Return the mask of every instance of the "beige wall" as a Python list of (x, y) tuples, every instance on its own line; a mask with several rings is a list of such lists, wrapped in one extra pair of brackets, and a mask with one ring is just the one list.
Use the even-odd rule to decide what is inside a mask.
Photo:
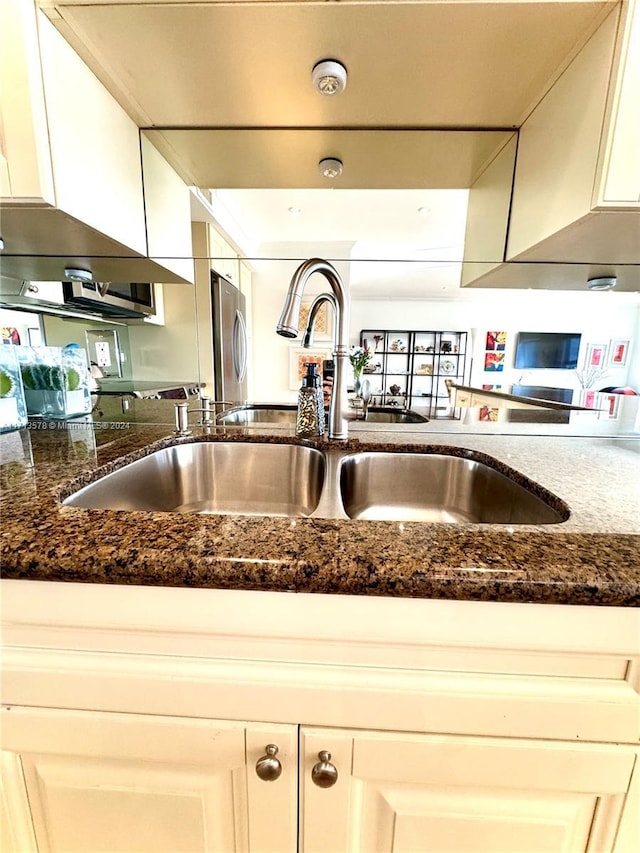
[(198, 329), (196, 310), (195, 287), (184, 284), (163, 284), (165, 325), (140, 324), (128, 326), (131, 349), (132, 374), (136, 380), (153, 381), (157, 379), (163, 382), (178, 383), (199, 382), (198, 352)]

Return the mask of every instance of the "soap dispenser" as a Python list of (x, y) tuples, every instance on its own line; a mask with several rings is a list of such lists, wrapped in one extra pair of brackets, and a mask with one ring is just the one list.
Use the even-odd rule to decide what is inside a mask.
[(324, 434), (325, 428), (325, 414), (323, 396), (316, 363), (305, 363), (306, 373), (303, 378), (301, 387), (298, 393), (298, 402), (296, 424), (296, 435), (305, 436), (320, 436)]

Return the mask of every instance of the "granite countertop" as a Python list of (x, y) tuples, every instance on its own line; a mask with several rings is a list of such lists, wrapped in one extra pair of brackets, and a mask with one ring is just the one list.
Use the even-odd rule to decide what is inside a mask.
[[(71, 480), (91, 481), (100, 466), (110, 466), (126, 454), (146, 454), (154, 441), (159, 448), (173, 442), (170, 425), (123, 422), (73, 423), (1, 435), (2, 529), (0, 539), (3, 577), (36, 580), (200, 587), (499, 601), (636, 606), (640, 603), (640, 443), (637, 438), (511, 435), (474, 435), (400, 429), (354, 429), (347, 449), (395, 449), (429, 447), (487, 454), (540, 484), (570, 506), (571, 516), (565, 523), (534, 526), (378, 522), (311, 518), (281, 518), (87, 510), (61, 505), (58, 498), (68, 492)], [(292, 430), (266, 430), (219, 429), (204, 440), (293, 441)]]

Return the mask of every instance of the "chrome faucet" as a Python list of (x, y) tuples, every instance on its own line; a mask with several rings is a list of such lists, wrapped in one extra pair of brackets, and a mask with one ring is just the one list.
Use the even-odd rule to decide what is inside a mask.
[(189, 414), (198, 412), (202, 413), (202, 417), (198, 425), (206, 428), (214, 425), (215, 421), (210, 415), (216, 415), (215, 406), (219, 405), (231, 407), (235, 404), (228, 401), (216, 400), (203, 396), (199, 397), (200, 406), (195, 408), (189, 408), (189, 402), (181, 402), (175, 404), (175, 429), (174, 434), (179, 437), (191, 436), (191, 431), (189, 427)]
[(292, 277), (283, 310), (277, 326), (277, 333), (288, 338), (296, 338), (298, 334), (300, 308), (305, 286), (310, 276), (317, 272), (323, 274), (331, 288), (332, 294), (322, 294), (314, 300), (314, 304), (327, 299), (334, 300), (335, 321), (334, 326), (334, 378), (329, 411), (329, 439), (347, 440), (348, 436), (346, 415), (347, 405), (347, 385), (346, 366), (348, 358), (349, 301), (346, 289), (338, 272), (328, 261), (316, 258), (312, 258), (302, 263), (297, 269)]

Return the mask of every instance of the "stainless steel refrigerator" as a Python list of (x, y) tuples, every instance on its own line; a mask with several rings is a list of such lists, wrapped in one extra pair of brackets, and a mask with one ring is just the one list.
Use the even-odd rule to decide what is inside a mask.
[(236, 287), (221, 276), (212, 271), (211, 276), (214, 346), (215, 399), (235, 403), (245, 403), (247, 398), (247, 334), (245, 316), (245, 297)]

